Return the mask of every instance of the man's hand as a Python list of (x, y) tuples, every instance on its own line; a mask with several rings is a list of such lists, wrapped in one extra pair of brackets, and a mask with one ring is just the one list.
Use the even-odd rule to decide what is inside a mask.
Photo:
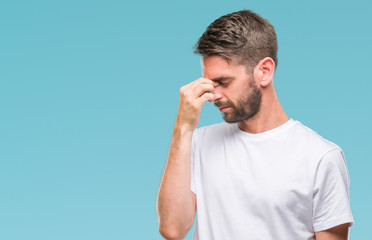
[(200, 115), (202, 107), (207, 100), (212, 102), (214, 98), (214, 94), (209, 91), (213, 91), (215, 83), (208, 79), (204, 78), (200, 78), (180, 88), (180, 96), (179, 107), (177, 116), (176, 125), (182, 128), (186, 128), (188, 130), (192, 130), (196, 128), (199, 122)]
[(163, 177), (160, 186), (158, 195), (157, 208), (159, 224), (159, 231), (164, 238), (169, 239), (183, 239), (191, 228), (194, 221), (196, 210), (196, 199), (195, 195), (191, 190), (191, 169), (190, 165), (191, 155), (191, 146), (193, 131), (198, 125), (201, 111), (203, 104), (208, 100), (212, 102), (215, 96), (211, 92), (214, 88), (214, 82), (208, 79), (200, 78), (180, 88), (180, 99), (178, 112), (175, 126), (173, 132), (168, 159), (165, 168)]

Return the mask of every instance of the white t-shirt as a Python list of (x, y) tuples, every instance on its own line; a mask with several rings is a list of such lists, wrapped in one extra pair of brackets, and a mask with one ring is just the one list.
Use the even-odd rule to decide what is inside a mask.
[(293, 240), (315, 239), (314, 232), (321, 231), (347, 222), (352, 226), (354, 222), (349, 204), (349, 179), (347, 167), (342, 149), (335, 144), (323, 138), (315, 132), (292, 118), (280, 126), (266, 132), (255, 134), (244, 132), (235, 124), (221, 123), (199, 128), (194, 130), (192, 142), (191, 173), (191, 189), (197, 196), (197, 217), (193, 240), (199, 240)]

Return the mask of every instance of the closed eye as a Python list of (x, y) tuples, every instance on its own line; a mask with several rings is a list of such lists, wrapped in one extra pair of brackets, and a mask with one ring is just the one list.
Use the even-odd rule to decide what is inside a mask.
[(235, 78), (231, 77), (221, 77), (213, 79), (212, 80), (212, 81), (217, 82), (220, 86), (225, 87), (230, 84), (230, 82)]

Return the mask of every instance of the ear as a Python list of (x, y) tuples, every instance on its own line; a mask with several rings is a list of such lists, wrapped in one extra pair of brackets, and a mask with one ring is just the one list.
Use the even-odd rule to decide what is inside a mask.
[(268, 86), (273, 80), (274, 76), (275, 68), (275, 63), (273, 59), (269, 57), (266, 57), (260, 61), (256, 66), (254, 70), (254, 72), (256, 79), (258, 79), (261, 86), (264, 87)]

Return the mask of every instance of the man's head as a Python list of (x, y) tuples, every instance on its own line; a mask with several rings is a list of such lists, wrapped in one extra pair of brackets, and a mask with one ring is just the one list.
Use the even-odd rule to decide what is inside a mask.
[(270, 57), (275, 61), (275, 69), (278, 65), (277, 52), (278, 47), (276, 34), (274, 28), (268, 21), (257, 14), (249, 10), (240, 11), (225, 15), (211, 23), (196, 44), (194, 53), (199, 54), (203, 57), (207, 57), (215, 55), (220, 56), (229, 61), (235, 58), (239, 64), (246, 64), (250, 73), (260, 60), (266, 57)]
[(218, 83), (213, 92), (215, 96), (215, 106), (219, 107), (221, 112), (223, 112), (225, 121), (231, 123), (243, 121), (252, 118), (259, 113), (263, 99), (267, 95), (271, 94), (275, 91), (271, 83), (277, 64), (277, 41), (275, 31), (273, 27), (269, 22), (258, 15), (248, 10), (244, 10), (223, 16), (213, 22), (202, 35), (196, 45), (194, 53), (201, 54), (203, 62), (203, 76)]

